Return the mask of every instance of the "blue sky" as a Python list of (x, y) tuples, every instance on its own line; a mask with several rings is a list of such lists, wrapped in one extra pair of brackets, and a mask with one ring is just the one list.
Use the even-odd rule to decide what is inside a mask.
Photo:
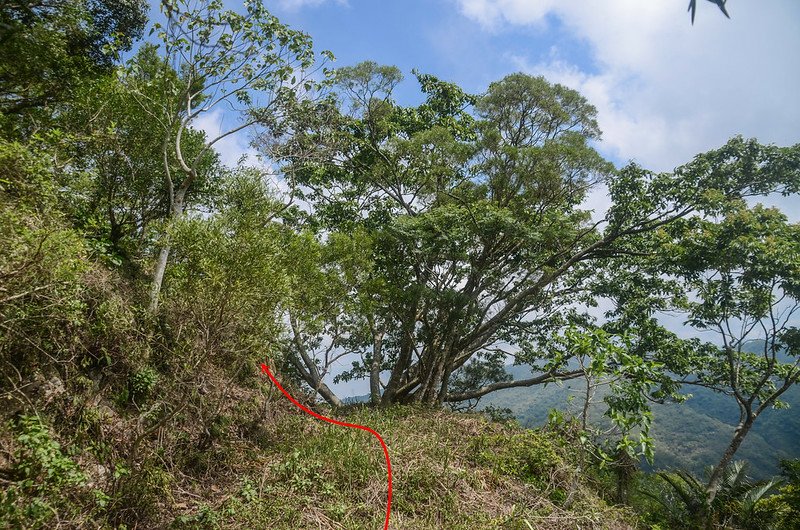
[[(266, 6), (284, 22), (313, 36), (316, 50), (330, 49), (338, 58), (334, 66), (347, 66), (366, 60), (399, 66), (407, 77), (395, 95), (402, 104), (416, 104), (420, 96), (411, 72), (413, 68), (436, 75), (477, 94), (506, 74), (519, 71), (539, 75), (579, 90), (598, 110), (603, 137), (598, 149), (618, 166), (634, 160), (655, 171), (668, 171), (738, 134), (786, 146), (800, 140), (800, 0), (730, 0), (727, 5), (732, 18), (727, 20), (712, 3), (700, 0), (695, 25), (691, 25), (684, 0), (266, 0)], [(233, 164), (247, 149), (247, 136), (240, 135), (216, 145), (226, 161)], [(225, 116), (207, 115), (196, 125), (212, 133)], [(775, 201), (795, 220), (800, 219), (800, 207), (785, 199)], [(586, 205), (601, 212), (608, 204), (600, 192)], [(226, 1), (235, 8), (239, 0)]]
[(795, 0), (731, 0), (728, 5), (732, 20), (725, 19), (713, 4), (700, 1), (695, 26), (691, 25), (684, 0), (417, 0), (281, 0), (266, 4), (285, 22), (311, 34), (318, 49), (330, 49), (337, 57), (337, 65), (349, 65), (368, 59), (400, 67), (409, 78), (398, 93), (401, 103), (416, 103), (417, 93), (410, 71), (412, 67), (457, 83), (472, 92), (481, 92), (492, 81), (517, 70), (542, 75), (580, 90), (598, 109), (605, 139), (600, 149), (619, 164), (634, 159), (656, 170), (669, 170), (699, 152), (718, 146), (737, 133), (767, 142), (786, 144), (800, 142), (800, 3)]
[(592, 69), (588, 46), (564, 32), (557, 17), (550, 17), (546, 27), (510, 26), (499, 32), (486, 31), (472, 20), (463, 15), (456, 2), (431, 0), (351, 0), (345, 4), (331, 1), (315, 5), (278, 2), (276, 11), (282, 20), (311, 34), (318, 49), (330, 49), (337, 57), (337, 64), (348, 65), (367, 59), (400, 67), (410, 78), (399, 97), (413, 103), (417, 93), (410, 71), (414, 68), (457, 82), (468, 91), (481, 92), (491, 82), (516, 69), (512, 56), (521, 53), (542, 59), (552, 46), (559, 46), (569, 57), (583, 68)]

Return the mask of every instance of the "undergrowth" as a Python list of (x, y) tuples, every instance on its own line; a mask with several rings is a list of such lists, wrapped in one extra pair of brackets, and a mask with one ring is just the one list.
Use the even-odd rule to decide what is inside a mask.
[[(90, 526), (128, 528), (378, 528), (383, 524), (387, 487), (385, 463), (378, 440), (364, 431), (333, 426), (309, 418), (266, 394), (267, 406), (260, 409), (240, 404), (225, 411), (232, 414), (214, 443), (201, 450), (187, 426), (155, 435), (142, 442), (135, 460), (112, 457), (77, 435), (69, 452), (57, 443), (55, 431), (38, 418), (26, 416), (6, 425), (3, 441), (13, 447), (10, 459), (11, 485), (2, 495), (0, 526), (35, 528)], [(389, 447), (394, 471), (392, 528), (512, 528), (633, 528), (635, 523), (629, 513), (607, 506), (589, 486), (575, 479), (576, 467), (555, 432), (527, 431), (477, 415), (467, 415), (409, 407), (396, 407), (383, 410), (324, 411), (352, 422), (371, 426), (383, 435)], [(122, 421), (115, 411), (114, 416), (93, 415), (94, 428), (106, 439), (115, 436), (114, 422)], [(258, 410), (264, 429), (256, 434), (241, 427)], [(189, 417), (175, 417), (176, 422), (191, 422)]]

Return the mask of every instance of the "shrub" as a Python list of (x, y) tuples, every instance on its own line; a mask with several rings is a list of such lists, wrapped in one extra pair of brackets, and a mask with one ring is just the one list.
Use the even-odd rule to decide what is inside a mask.
[(150, 367), (145, 367), (131, 374), (128, 382), (129, 392), (129, 396), (132, 401), (138, 402), (142, 402), (148, 398), (158, 381), (158, 373)]
[(534, 431), (529, 431), (511, 435), (506, 434), (479, 437), (470, 443), (474, 458), (477, 462), (490, 465), (497, 474), (515, 477), (536, 485), (542, 486), (548, 482), (551, 474), (560, 464), (561, 460), (550, 441), (541, 434)]
[(17, 447), (12, 456), (12, 475), (15, 479), (0, 495), (0, 526), (21, 528), (42, 527), (55, 518), (61, 521), (80, 521), (83, 510), (94, 505), (90, 500), (80, 498), (86, 491), (82, 489), (88, 479), (72, 459), (62, 453), (60, 444), (54, 440), (49, 430), (37, 416), (22, 416), (10, 425)]

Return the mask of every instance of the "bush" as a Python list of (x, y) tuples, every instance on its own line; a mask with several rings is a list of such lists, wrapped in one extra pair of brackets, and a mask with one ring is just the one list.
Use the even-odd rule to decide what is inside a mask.
[[(63, 523), (69, 521), (77, 524), (84, 517), (90, 516), (95, 504), (84, 487), (88, 479), (72, 459), (62, 453), (60, 444), (54, 440), (49, 430), (37, 416), (23, 416), (9, 425), (14, 434), (17, 447), (13, 454), (11, 474), (14, 478), (9, 487), (0, 493), (0, 527), (24, 528), (45, 527), (54, 519)], [(95, 500), (102, 500), (94, 495)]]
[(552, 473), (560, 465), (562, 461), (550, 441), (541, 434), (534, 431), (528, 431), (511, 435), (506, 434), (479, 437), (471, 442), (471, 448), (475, 461), (484, 464), (489, 464), (497, 474), (515, 477), (538, 486), (543, 486), (549, 482)]
[(129, 392), (129, 398), (133, 401), (140, 403), (148, 398), (158, 381), (158, 373), (150, 367), (145, 367), (137, 371), (130, 376), (128, 384)]

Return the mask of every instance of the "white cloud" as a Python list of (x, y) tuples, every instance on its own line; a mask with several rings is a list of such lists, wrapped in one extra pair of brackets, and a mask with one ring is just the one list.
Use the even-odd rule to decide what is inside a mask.
[[(226, 137), (215, 143), (213, 147), (218, 153), (223, 164), (234, 168), (243, 156), (254, 160), (258, 155), (250, 146), (245, 132), (241, 131)], [(235, 127), (236, 123), (221, 110), (215, 110), (198, 116), (192, 126), (205, 132), (207, 140), (211, 141), (223, 133)]]
[(753, 136), (766, 143), (791, 144), (800, 140), (800, 101), (795, 94), (800, 83), (800, 31), (800, 3), (790, 0), (755, 3), (742, 0), (729, 3), (730, 20), (725, 18), (712, 3), (700, 2), (694, 27), (680, 1), (605, 0), (599, 3), (582, 0), (457, 0), (463, 14), (481, 24), (489, 32), (497, 33), (512, 25), (546, 27), (549, 15), (557, 17), (576, 41), (587, 43), (594, 63), (589, 73), (562, 59), (565, 50), (555, 49), (545, 60), (530, 58), (523, 49), (512, 51), (511, 62), (521, 70), (542, 75), (581, 91), (598, 109), (600, 125), (604, 132), (603, 149), (622, 160), (634, 159), (655, 170), (669, 170), (696, 154), (720, 145), (733, 135)]
[(542, 24), (547, 13), (559, 4), (559, 0), (542, 0), (536, 1), (514, 0), (458, 0), (464, 14), (480, 23), (488, 29), (495, 29), (501, 22), (506, 21), (517, 24)]
[[(263, 170), (263, 175), (277, 192), (284, 195), (289, 193), (289, 186), (279, 175), (275, 168), (266, 161), (250, 144), (247, 131), (239, 131), (238, 133), (230, 135), (215, 143), (213, 147), (220, 157), (220, 161), (227, 167), (236, 167), (241, 163), (247, 166), (257, 167)], [(209, 142), (221, 134), (235, 127), (237, 123), (222, 111), (218, 109), (199, 116), (192, 126), (205, 132)]]

